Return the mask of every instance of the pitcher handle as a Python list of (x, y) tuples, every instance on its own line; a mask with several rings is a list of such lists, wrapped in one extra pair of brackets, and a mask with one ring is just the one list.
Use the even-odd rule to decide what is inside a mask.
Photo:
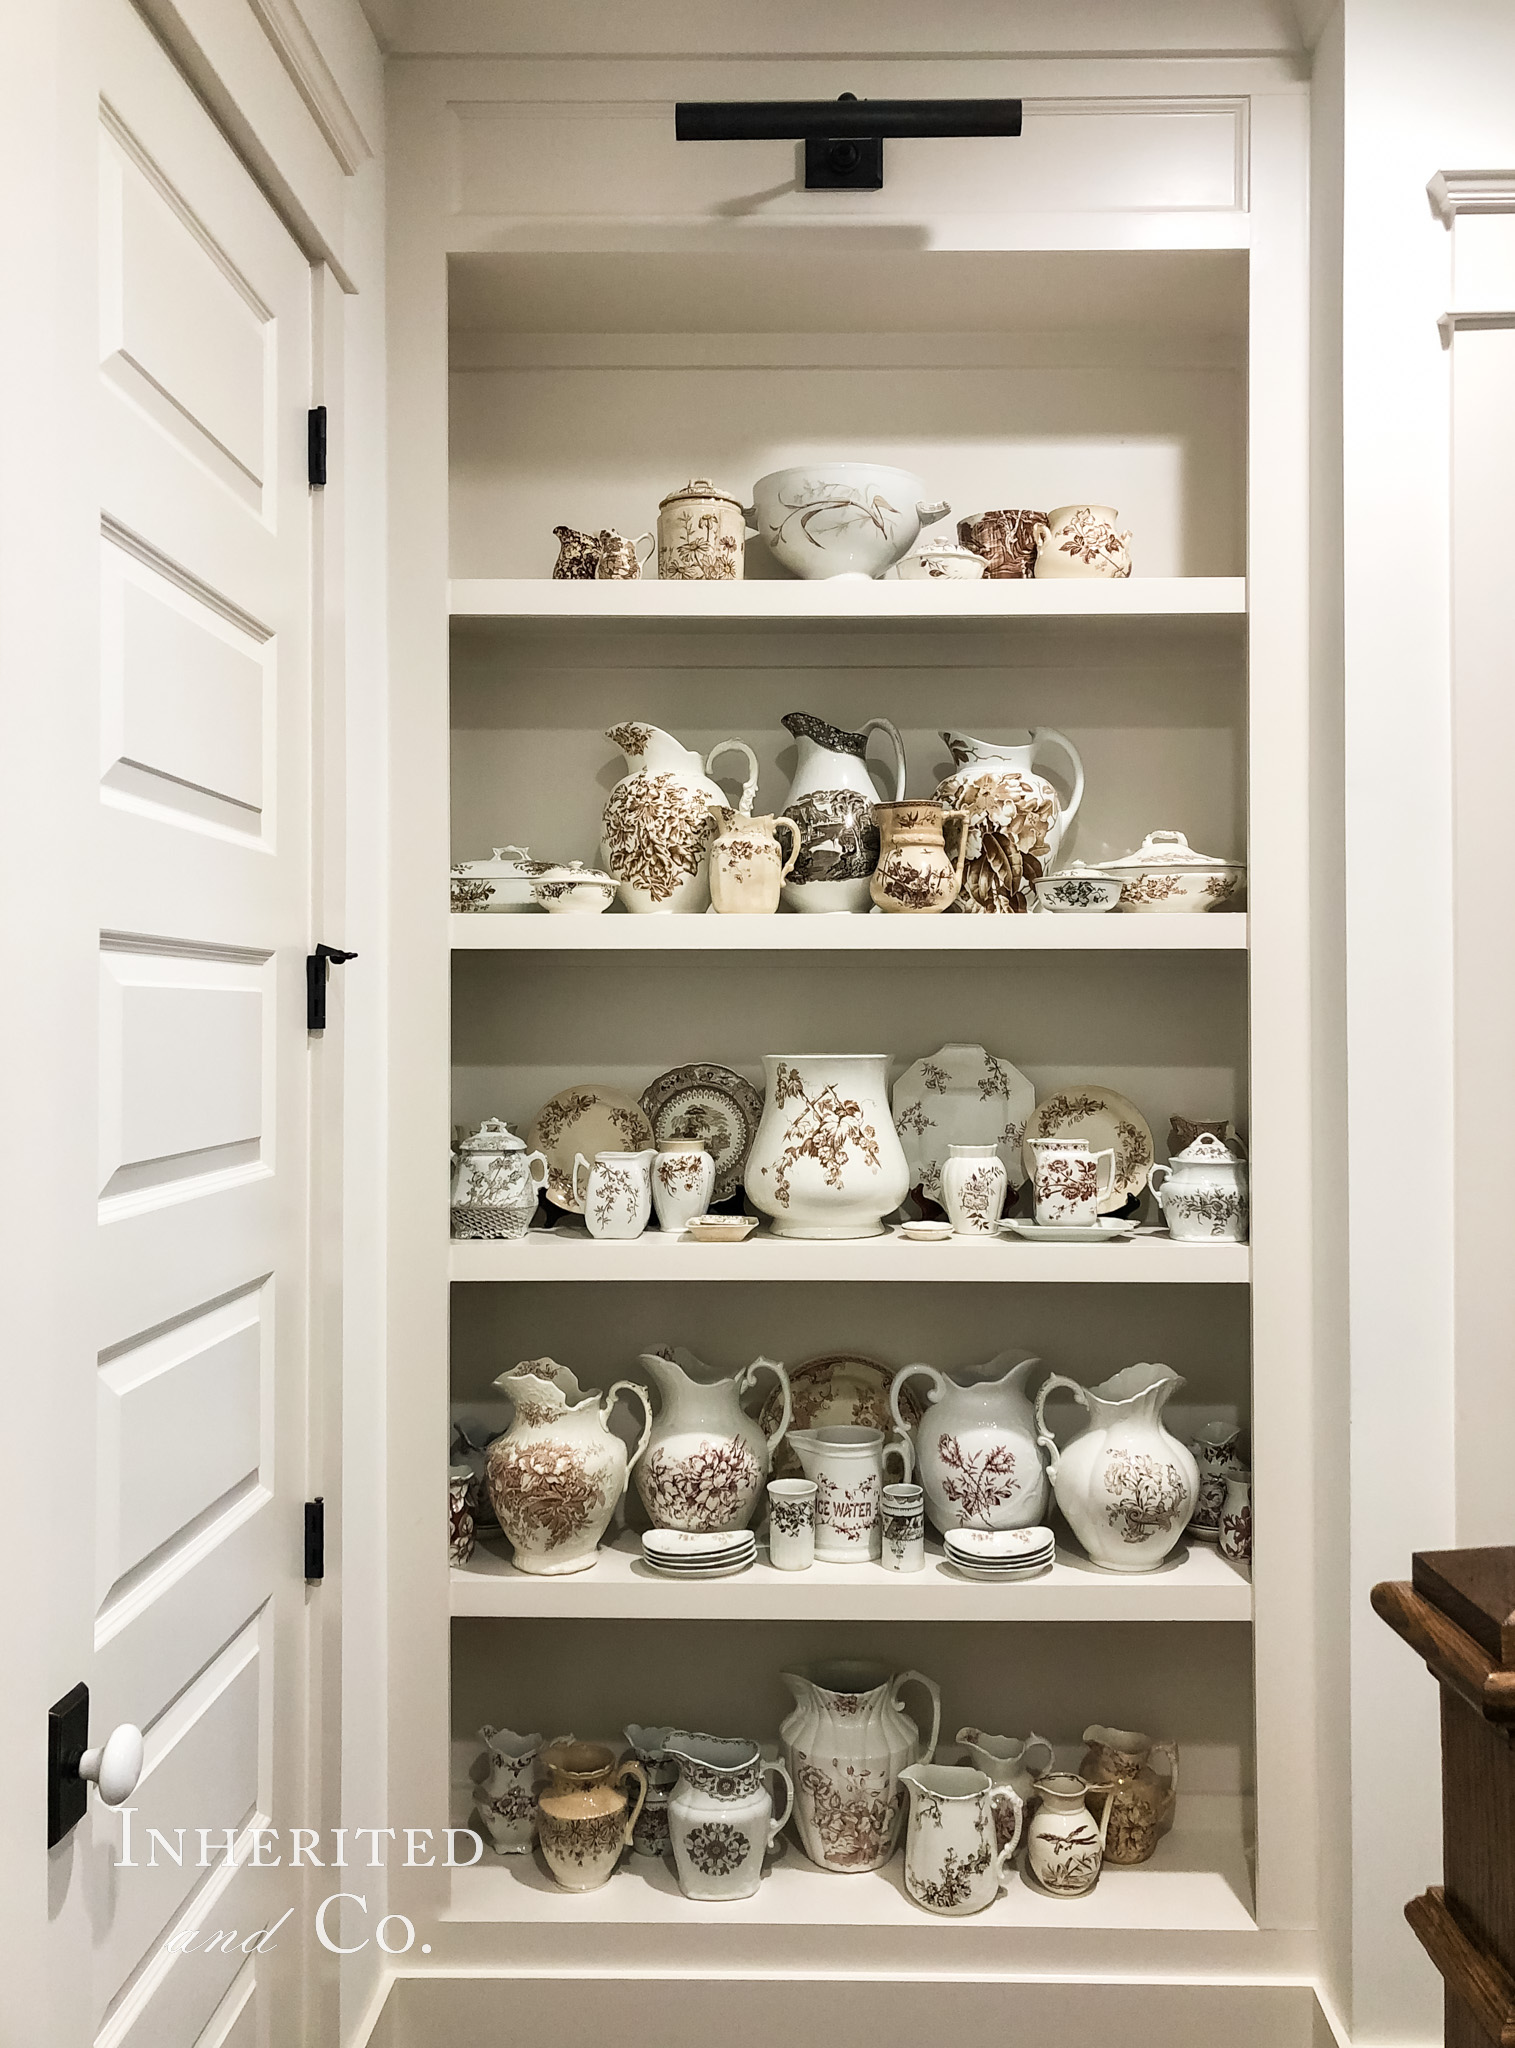
[(757, 759), (752, 749), (742, 740), (732, 737), (716, 743), (710, 750), (705, 761), (705, 773), (713, 779), (712, 764), (722, 754), (729, 751), (739, 751), (745, 756), (749, 772), (743, 786), (738, 808), (740, 815), (750, 816), (752, 802), (758, 785), (759, 775)]
[(908, 1437), (909, 1427), (901, 1412), (899, 1393), (908, 1379), (919, 1374), (929, 1375), (933, 1383), (927, 1398), (928, 1403), (933, 1403), (940, 1399), (945, 1389), (944, 1377), (937, 1368), (923, 1362), (908, 1365), (897, 1371), (891, 1384), (889, 1400), (891, 1414), (898, 1429)]
[(534, 1150), (527, 1155), (526, 1162), (528, 1177), (534, 1186), (539, 1188), (546, 1184), (549, 1172), (549, 1165), (544, 1155)]
[(1036, 1397), (1034, 1408), (1037, 1443), (1048, 1451), (1048, 1477), (1055, 1482), (1060, 1462), (1060, 1455), (1056, 1440), (1046, 1426), (1044, 1414), (1045, 1402), (1053, 1388), (1060, 1385), (1069, 1389), (1087, 1410), (1088, 1406), (1086, 1389), (1080, 1384), (1063, 1375), (1054, 1373), (1043, 1384)]
[(1169, 1782), (1162, 1810), (1162, 1819), (1169, 1820), (1175, 1807), (1179, 1783), (1179, 1755), (1176, 1743), (1165, 1741), (1153, 1743), (1150, 1758), (1164, 1757), (1169, 1765)]
[[(571, 1191), (574, 1202), (582, 1208), (587, 1210), (588, 1183), (593, 1170), (592, 1163), (581, 1153), (576, 1152), (571, 1177)], [(579, 1190), (580, 1168), (583, 1168), (585, 1177), (583, 1195)]]
[(632, 543), (633, 554), (644, 539), (649, 545), (646, 553), (637, 558), (639, 567), (645, 567), (656, 551), (657, 543), (655, 535), (650, 532), (645, 532)]
[(775, 1377), (782, 1392), (782, 1417), (776, 1430), (767, 1439), (767, 1462), (770, 1469), (773, 1455), (789, 1427), (792, 1419), (792, 1392), (786, 1367), (783, 1363), (772, 1361), (760, 1356), (751, 1363), (740, 1376), (738, 1391), (740, 1395), (747, 1392), (759, 1371), (766, 1370)]
[[(1026, 1766), (1033, 1780), (1046, 1774), (1052, 1767), (1055, 1760), (1054, 1746), (1048, 1740), (1032, 1731), (1026, 1738), (1022, 1751), (1022, 1761)], [(1037, 1769), (1032, 1769), (1027, 1761), (1033, 1748), (1039, 1748), (1045, 1752), (1045, 1762)]]
[(995, 1785), (990, 1788), (988, 1796), (991, 1813), (1007, 1802), (1013, 1805), (1015, 1817), (1014, 1831), (1010, 1842), (998, 1851), (995, 1862), (998, 1889), (1001, 1893), (1007, 1888), (1011, 1863), (1022, 1836), (1025, 1814), (1025, 1804), (1020, 1795), (1010, 1785)]
[(888, 737), (895, 752), (896, 774), (893, 801), (899, 802), (904, 800), (906, 777), (906, 764), (904, 744), (901, 735), (893, 723), (883, 717), (866, 720), (864, 727), (865, 736), (876, 730), (884, 732)]
[(628, 1456), (626, 1471), (627, 1480), (646, 1447), (653, 1427), (653, 1420), (650, 1399), (646, 1389), (638, 1382), (623, 1380), (614, 1383), (607, 1393), (599, 1411), (599, 1425), (606, 1434), (610, 1434), (610, 1418), (617, 1396), (623, 1392), (633, 1395), (642, 1403), (645, 1420), (643, 1430), (634, 1450)]
[(775, 836), (781, 830), (787, 830), (792, 839), (792, 849), (782, 867), (780, 879), (787, 878), (799, 856), (802, 841), (799, 829), (793, 820), (784, 815), (780, 815), (774, 819)]
[(634, 1808), (628, 1815), (624, 1836), (625, 1845), (630, 1845), (635, 1825), (641, 1814), (648, 1793), (648, 1782), (645, 1769), (640, 1762), (632, 1758), (627, 1758), (620, 1764), (613, 1782), (619, 1787), (629, 1778), (635, 1779), (639, 1785), (640, 1791)]
[(913, 1481), (915, 1459), (913, 1445), (907, 1433), (902, 1432), (900, 1436), (885, 1443), (882, 1451), (881, 1462), (886, 1465), (891, 1453), (900, 1457), (902, 1471), (901, 1483), (908, 1485)]
[(1062, 749), (1074, 769), (1073, 788), (1069, 803), (1061, 813), (1064, 829), (1072, 823), (1080, 807), (1084, 791), (1085, 777), (1081, 756), (1071, 741), (1055, 728), (1040, 728), (1033, 733), (1032, 762), (1034, 767), (1036, 754), (1044, 744), (1050, 743)]
[(912, 1669), (899, 1674), (895, 1679), (890, 1694), (890, 1702), (903, 1713), (902, 1692), (907, 1684), (914, 1682), (927, 1690), (932, 1702), (931, 1733), (923, 1754), (917, 1761), (928, 1764), (933, 1760), (940, 1732), (941, 1712), (941, 1691), (935, 1681)]
[(794, 1783), (788, 1768), (781, 1759), (764, 1763), (762, 1776), (767, 1777), (776, 1776), (782, 1778), (786, 1787), (787, 1797), (783, 1814), (770, 1822), (767, 1836), (766, 1849), (771, 1850), (775, 1845), (778, 1837), (789, 1820), (794, 1804)]
[[(1108, 1197), (1113, 1190), (1116, 1168), (1116, 1158), (1113, 1149), (1106, 1148), (1094, 1153), (1097, 1178), (1097, 1200), (1102, 1201)], [(1103, 1186), (1100, 1185), (1099, 1162), (1106, 1159), (1110, 1162), (1108, 1176), (1104, 1180)]]

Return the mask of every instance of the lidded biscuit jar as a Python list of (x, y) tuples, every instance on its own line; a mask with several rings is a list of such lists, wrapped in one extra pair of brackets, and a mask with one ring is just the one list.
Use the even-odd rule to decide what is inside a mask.
[(533, 1151), (500, 1120), (492, 1118), (457, 1146), (458, 1160), (451, 1197), (451, 1234), (456, 1238), (481, 1239), (517, 1238), (524, 1234), (537, 1209), (537, 1192), (547, 1178), (547, 1161), (542, 1153)]
[(660, 501), (657, 528), (658, 578), (685, 580), (737, 580), (743, 577), (746, 523), (741, 501), (713, 485), (708, 479), (695, 478)]

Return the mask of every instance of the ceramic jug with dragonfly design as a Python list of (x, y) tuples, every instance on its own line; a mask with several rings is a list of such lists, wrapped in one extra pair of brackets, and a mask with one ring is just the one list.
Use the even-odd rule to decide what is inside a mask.
[(909, 1428), (900, 1407), (902, 1390), (911, 1378), (924, 1374), (930, 1381), (926, 1411), (914, 1430), (917, 1470), (930, 1518), (939, 1531), (960, 1528), (1005, 1529), (1038, 1525), (1045, 1515), (1048, 1496), (1046, 1461), (1036, 1437), (1036, 1424), (1025, 1383), (1041, 1362), (1030, 1357), (1013, 1362), (1005, 1352), (983, 1366), (952, 1376), (924, 1363), (908, 1365), (896, 1373), (890, 1392), (891, 1412), (902, 1430)]
[[(781, 1748), (793, 1782), (795, 1822), (805, 1852), (820, 1868), (841, 1873), (875, 1870), (887, 1862), (896, 1845), (904, 1810), (900, 1772), (910, 1764), (932, 1762), (940, 1730), (940, 1691), (935, 1682), (913, 1670), (890, 1677), (886, 1667), (863, 1661), (835, 1660), (801, 1672), (781, 1673), (796, 1702), (780, 1729)], [(903, 1707), (902, 1694), (910, 1683), (922, 1687), (931, 1700), (930, 1733), (926, 1737)]]
[(904, 745), (898, 730), (886, 719), (868, 719), (861, 732), (850, 732), (804, 712), (790, 712), (781, 721), (797, 742), (798, 758), (784, 813), (800, 830), (799, 854), (783, 887), (783, 901), (794, 911), (864, 913), (870, 909), (870, 882), (879, 859), (881, 842), (875, 811), (878, 796), (865, 761), (868, 736), (877, 729), (887, 735), (894, 753), (894, 803), (904, 799), (906, 774)]
[[(965, 854), (956, 908), (963, 912), (1022, 913), (1031, 909), (1034, 882), (1053, 869), (1065, 834), (1080, 809), (1084, 787), (1083, 763), (1071, 740), (1053, 728), (1017, 733), (1008, 742), (995, 744), (952, 731), (940, 733), (956, 766), (935, 790), (936, 801), (967, 813), (963, 827)], [(1035, 769), (1036, 758), (1050, 748), (1060, 749), (1072, 767), (1073, 781), (1070, 800), (1064, 807), (1053, 785)]]
[[(653, 1527), (709, 1533), (748, 1527), (770, 1469), (773, 1453), (790, 1425), (791, 1390), (785, 1365), (759, 1357), (735, 1373), (721, 1375), (685, 1349), (641, 1353), (637, 1362), (656, 1385), (660, 1398), (647, 1453), (637, 1472), (637, 1487)], [(770, 1436), (742, 1407), (741, 1401), (761, 1371), (774, 1376), (781, 1396), (780, 1420)]]

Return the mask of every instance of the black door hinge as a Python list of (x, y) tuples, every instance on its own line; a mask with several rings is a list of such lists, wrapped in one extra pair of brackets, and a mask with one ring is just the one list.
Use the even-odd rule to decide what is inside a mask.
[(79, 1774), (79, 1765), (88, 1743), (89, 1695), (87, 1686), (81, 1682), (48, 1710), (48, 1763), (47, 1842), (49, 1849), (60, 1843), (85, 1815), (88, 1787)]
[(331, 947), (322, 942), (307, 958), (307, 1031), (323, 1031), (326, 1027), (326, 999), (328, 972), (328, 963), (342, 964), (358, 957), (356, 953)]
[(325, 488), (327, 481), (327, 409), (325, 404), (309, 408), (307, 451), (308, 483), (311, 488)]
[(304, 1576), (307, 1582), (320, 1583), (324, 1578), (324, 1496), (304, 1503)]

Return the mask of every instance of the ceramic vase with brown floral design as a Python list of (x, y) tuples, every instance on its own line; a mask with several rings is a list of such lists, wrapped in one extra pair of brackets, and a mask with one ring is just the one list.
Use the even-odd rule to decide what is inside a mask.
[[(955, 766), (935, 789), (937, 802), (965, 813), (962, 882), (955, 908), (968, 913), (1026, 913), (1032, 906), (1034, 882), (1050, 871), (1082, 801), (1084, 774), (1081, 759), (1071, 741), (1052, 728), (1016, 734), (1006, 743), (992, 743), (954, 732), (941, 733)], [(1050, 747), (1062, 751), (1073, 768), (1073, 792), (1065, 807), (1051, 782), (1036, 771), (1035, 760)]]
[(813, 1238), (853, 1238), (883, 1234), (883, 1217), (899, 1206), (909, 1187), (909, 1171), (890, 1113), (887, 1088), (888, 1055), (769, 1055), (764, 1058), (766, 1088), (763, 1115), (745, 1167), (744, 1186), (753, 1205), (769, 1217), (774, 1235)]
[[(1035, 1411), (1038, 1440), (1049, 1452), (1051, 1480), (1057, 1504), (1093, 1563), (1106, 1569), (1125, 1572), (1149, 1571), (1159, 1566), (1183, 1536), (1199, 1496), (1199, 1473), (1192, 1453), (1163, 1425), (1162, 1410), (1185, 1380), (1166, 1365), (1140, 1363), (1129, 1366), (1092, 1390), (1060, 1374), (1051, 1375), (1036, 1396)], [(1058, 1387), (1067, 1389), (1088, 1413), (1084, 1429), (1060, 1449), (1044, 1418), (1048, 1396)]]
[[(563, 1890), (581, 1892), (596, 1889), (609, 1880), (624, 1849), (629, 1846), (648, 1791), (645, 1768), (632, 1756), (617, 1762), (614, 1752), (601, 1743), (562, 1742), (542, 1752), (541, 1761), (548, 1772), (548, 1784), (538, 1798), (538, 1842), (551, 1875)], [(634, 1803), (625, 1787), (633, 1787)]]
[(712, 749), (704, 762), (669, 734), (641, 721), (626, 721), (607, 730), (606, 737), (624, 753), (628, 772), (612, 789), (602, 820), (602, 856), (605, 868), (616, 879), (624, 909), (637, 914), (703, 913), (709, 905), (708, 850), (713, 829), (712, 808), (726, 805), (726, 793), (707, 770), (721, 752), (735, 748), (746, 755), (755, 788), (757, 771), (755, 758), (742, 741), (725, 740)]

